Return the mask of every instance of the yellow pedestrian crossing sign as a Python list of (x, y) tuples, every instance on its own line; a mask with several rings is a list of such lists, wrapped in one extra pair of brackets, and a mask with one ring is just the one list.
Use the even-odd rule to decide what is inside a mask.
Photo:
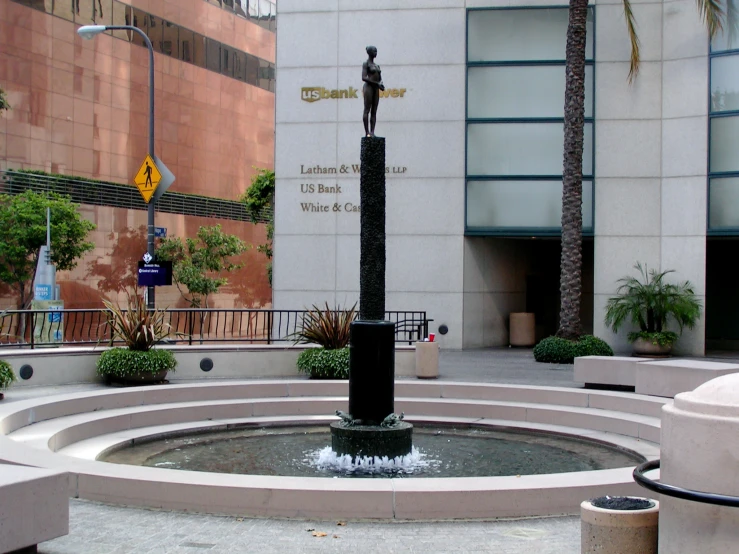
[(134, 181), (140, 192), (145, 202), (149, 203), (163, 177), (152, 157), (148, 154), (142, 165), (134, 178)]

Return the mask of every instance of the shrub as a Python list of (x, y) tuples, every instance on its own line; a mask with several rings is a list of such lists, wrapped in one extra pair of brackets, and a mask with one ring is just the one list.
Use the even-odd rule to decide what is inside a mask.
[(679, 337), (677, 333), (669, 331), (651, 333), (646, 331), (642, 331), (638, 332), (630, 332), (628, 335), (628, 339), (631, 343), (638, 339), (642, 339), (652, 344), (662, 346), (669, 346), (675, 343)]
[(97, 374), (102, 377), (111, 378), (124, 378), (144, 374), (154, 374), (164, 371), (174, 371), (177, 363), (172, 351), (161, 349), (154, 349), (146, 351), (140, 351), (117, 347), (103, 352), (97, 360)]
[(312, 310), (308, 311), (304, 317), (301, 330), (295, 333), (294, 337), (297, 343), (312, 343), (317, 344), (327, 349), (343, 349), (349, 344), (351, 324), (356, 317), (356, 303), (348, 310), (342, 310), (339, 306), (332, 311), (326, 302), (324, 310), (314, 305)]
[(4, 390), (8, 388), (16, 379), (16, 378), (11, 365), (7, 362), (3, 360), (0, 360), (0, 390)]
[(108, 301), (104, 301), (105, 306), (109, 309), (107, 322), (111, 329), (114, 338), (123, 341), (128, 349), (134, 351), (147, 351), (170, 334), (170, 326), (165, 322), (166, 310), (149, 310), (142, 297), (135, 294), (128, 294), (128, 308), (124, 310)]
[(613, 351), (609, 345), (601, 339), (590, 335), (583, 335), (579, 340), (574, 341), (554, 336), (544, 339), (537, 344), (533, 351), (536, 362), (568, 364), (574, 363), (574, 358), (582, 356), (613, 356)]
[(310, 348), (305, 350), (298, 356), (297, 363), (298, 370), (302, 373), (309, 374), (311, 378), (318, 379), (348, 379), (349, 375), (349, 347), (338, 349)]

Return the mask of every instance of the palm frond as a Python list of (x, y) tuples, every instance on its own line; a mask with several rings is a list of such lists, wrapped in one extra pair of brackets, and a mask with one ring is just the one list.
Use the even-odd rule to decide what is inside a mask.
[[(636, 20), (631, 5), (630, 0), (623, 0), (623, 6), (625, 19), (630, 40), (631, 51), (630, 60), (630, 68), (628, 78), (629, 83), (632, 83), (638, 74), (640, 62), (640, 42), (636, 30)], [(709, 2), (714, 0), (705, 0)]]
[(725, 12), (719, 0), (696, 0), (697, 2), (698, 9), (709, 33), (709, 36), (712, 40), (719, 32), (723, 30), (723, 24), (725, 17)]

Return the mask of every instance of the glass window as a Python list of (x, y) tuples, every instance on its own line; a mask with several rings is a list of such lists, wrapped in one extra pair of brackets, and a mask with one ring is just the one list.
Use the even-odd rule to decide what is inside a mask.
[[(467, 181), (467, 229), (504, 228), (560, 228), (562, 207), (562, 181), (494, 181)], [(592, 221), (593, 211), (592, 207), (593, 191), (592, 181), (583, 181), (583, 202), (582, 209), (584, 229), (592, 229)]]
[(180, 28), (178, 37), (179, 47), (179, 59), (186, 62), (194, 63), (193, 51), (194, 47), (194, 32), (184, 28)]
[(233, 77), (234, 75), (233, 59), (234, 55), (234, 51), (232, 48), (225, 45), (221, 45), (221, 73), (228, 76)]
[(739, 171), (739, 158), (737, 155), (737, 149), (739, 146), (739, 116), (735, 117), (715, 117), (710, 119), (710, 172), (720, 172)]
[(234, 0), (222, 0), (222, 7), (227, 10), (229, 11), (233, 11), (234, 9)]
[(103, 25), (112, 25), (113, 17), (112, 0), (94, 0), (95, 14), (95, 23)]
[[(556, 9), (486, 10), (472, 10), (468, 12), (468, 62), (491, 61), (565, 60), (566, 34), (568, 22), (568, 11), (565, 7)], [(593, 59), (593, 12), (589, 10), (587, 19), (586, 52), (587, 59)]]
[(233, 64), (234, 72), (233, 77), (241, 81), (246, 81), (246, 72), (247, 62), (246, 55), (243, 51), (235, 50), (233, 56)]
[[(97, 8), (97, 0), (71, 0), (75, 10), (75, 23), (79, 25), (90, 25), (95, 24)], [(62, 0), (63, 3), (66, 0)]]
[(237, 15), (244, 18), (248, 17), (247, 12), (248, 14), (248, 0), (234, 0), (234, 10)]
[(206, 37), (206, 67), (210, 70), (217, 72), (220, 72), (221, 43), (212, 39)]
[(220, 7), (221, 5), (221, 1), (219, 0), (206, 0), (206, 2), (216, 5)]
[(711, 43), (711, 51), (716, 52), (739, 49), (739, 35), (733, 27), (725, 24), (724, 29), (715, 36)]
[[(468, 125), (467, 150), (467, 175), (561, 175), (563, 160), (563, 123), (481, 123)], [(592, 175), (592, 124), (586, 123), (584, 135), (583, 175)]]
[[(145, 12), (136, 8), (129, 8), (130, 16), (129, 17), (130, 25), (137, 27), (148, 35), (148, 14)], [(128, 31), (131, 42), (140, 46), (146, 47), (146, 42), (140, 34), (133, 31)]]
[(163, 53), (162, 46), (163, 48), (163, 27), (164, 27), (162, 18), (157, 17), (152, 15), (148, 15), (148, 36), (155, 52)]
[(79, 0), (59, 0), (51, 3), (53, 15), (69, 21), (74, 21), (75, 14), (80, 11), (79, 8)]
[(739, 110), (739, 56), (727, 56), (715, 57), (711, 59), (711, 111), (715, 112)]
[[(130, 8), (117, 0), (113, 0), (112, 11), (113, 25), (126, 25), (130, 24), (130, 16), (128, 11)], [(129, 40), (129, 35), (127, 31), (116, 30), (111, 32), (114, 37), (125, 40)]]
[[(468, 118), (564, 117), (565, 66), (497, 66), (495, 67), (469, 67), (468, 72)], [(592, 117), (593, 67), (588, 65), (585, 69), (585, 117)]]
[(712, 230), (732, 228), (739, 229), (739, 177), (729, 177), (725, 178), (711, 178), (710, 180), (709, 228)]
[(246, 54), (247, 60), (246, 82), (255, 86), (258, 84), (259, 64), (259, 59), (249, 54)]
[(180, 30), (179, 26), (167, 21), (163, 21), (163, 27), (162, 46), (161, 50), (163, 54), (179, 58), (178, 49), (179, 42), (178, 35)]
[(272, 76), (272, 70), (271, 65), (269, 62), (259, 59), (259, 81), (258, 86), (266, 90), (269, 90), (269, 82)]
[(192, 63), (200, 67), (206, 68), (206, 39), (204, 36), (197, 33), (193, 33), (193, 48), (191, 54), (193, 57)]

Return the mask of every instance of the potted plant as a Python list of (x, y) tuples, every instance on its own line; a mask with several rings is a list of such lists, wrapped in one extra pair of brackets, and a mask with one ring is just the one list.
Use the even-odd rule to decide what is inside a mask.
[(637, 263), (634, 267), (639, 271), (640, 277), (627, 276), (619, 280), (620, 285), (616, 296), (609, 299), (606, 306), (605, 322), (615, 333), (627, 320), (640, 330), (628, 333), (628, 340), (634, 344), (634, 354), (653, 356), (665, 356), (670, 354), (673, 344), (679, 337), (678, 333), (668, 330), (668, 322), (673, 321), (677, 324), (681, 334), (684, 327), (693, 328), (701, 314), (702, 307), (694, 292), (693, 285), (688, 281), (677, 284), (665, 282), (665, 276), (675, 270), (668, 270), (660, 272)]
[(302, 329), (294, 334), (297, 343), (308, 343), (317, 344), (321, 348), (308, 348), (298, 356), (297, 363), (298, 370), (309, 375), (311, 379), (347, 379), (349, 375), (349, 345), (351, 323), (356, 317), (356, 304), (348, 310), (342, 310), (338, 307), (332, 311), (326, 302), (325, 310), (315, 306), (304, 316)]
[[(16, 380), (16, 378), (11, 365), (7, 362), (3, 360), (0, 360), (0, 391), (5, 390)], [(4, 397), (3, 393), (0, 392), (0, 399), (1, 401)]]
[(108, 301), (103, 301), (109, 311), (107, 323), (111, 328), (113, 339), (123, 341), (126, 346), (112, 348), (102, 353), (97, 362), (97, 373), (108, 382), (115, 381), (131, 384), (143, 384), (163, 381), (170, 370), (174, 372), (177, 362), (171, 350), (155, 349), (154, 346), (170, 335), (170, 326), (165, 322), (166, 310), (148, 310), (141, 296), (135, 295), (128, 295), (128, 308), (124, 310)]

